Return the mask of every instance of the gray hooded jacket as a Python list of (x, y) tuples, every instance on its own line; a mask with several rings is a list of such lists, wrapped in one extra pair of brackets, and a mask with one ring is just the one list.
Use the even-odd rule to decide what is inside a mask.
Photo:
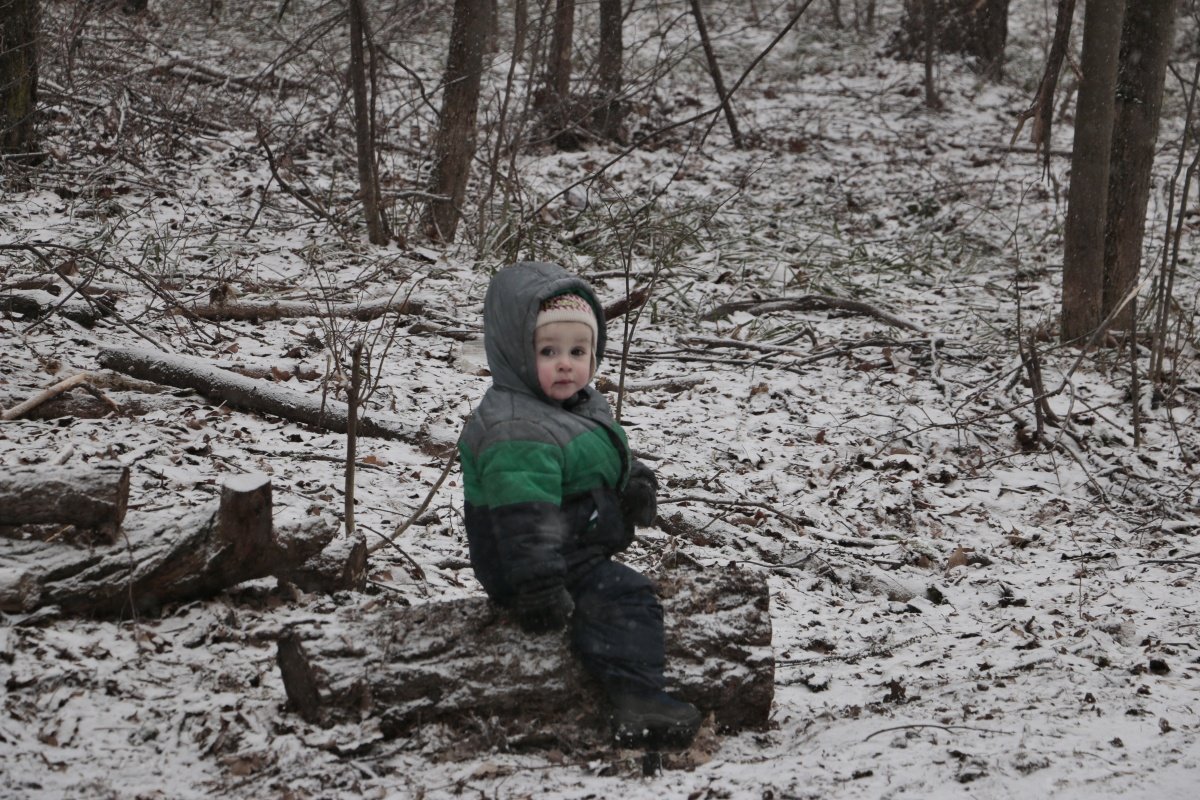
[(493, 384), (464, 427), (459, 443), (464, 483), (466, 525), (473, 568), (491, 597), (506, 603), (515, 593), (567, 582), (584, 567), (629, 544), (616, 495), (627, 480), (630, 460), (625, 434), (613, 418), (607, 400), (590, 384), (562, 404), (547, 397), (539, 386), (533, 340), (540, 304), (551, 297), (571, 293), (587, 298), (598, 319), (596, 362), (603, 357), (606, 342), (603, 311), (588, 283), (557, 265), (524, 261), (498, 272), (491, 281), (484, 303), (485, 348)]

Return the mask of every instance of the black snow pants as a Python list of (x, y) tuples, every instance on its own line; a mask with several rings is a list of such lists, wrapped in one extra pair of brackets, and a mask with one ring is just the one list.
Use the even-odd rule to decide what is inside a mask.
[[(598, 490), (570, 499), (562, 508), (569, 532), (562, 548), (567, 567), (564, 583), (575, 604), (571, 625), (571, 643), (583, 666), (609, 693), (646, 690), (659, 692), (665, 686), (663, 612), (651, 580), (627, 565), (612, 561), (611, 555), (629, 545), (633, 530), (624, 522), (615, 493), (610, 490)], [(469, 536), (472, 565), (476, 575), (493, 601), (504, 608), (512, 604), (517, 588), (508, 584), (498, 559), (498, 549), (490, 536)]]

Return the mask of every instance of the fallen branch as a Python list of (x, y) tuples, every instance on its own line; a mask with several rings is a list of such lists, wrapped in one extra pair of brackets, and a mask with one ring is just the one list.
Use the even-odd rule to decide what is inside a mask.
[(647, 301), (650, 295), (650, 287), (644, 287), (631, 292), (628, 296), (618, 299), (604, 308), (604, 317), (606, 321), (611, 321), (643, 306)]
[(823, 295), (807, 295), (796, 298), (736, 301), (723, 304), (704, 315), (702, 319), (712, 321), (740, 311), (754, 315), (784, 311), (803, 311), (836, 309), (873, 317), (892, 326), (925, 334), (931, 333), (925, 327), (862, 301)]
[(0, 413), (0, 420), (9, 421), (17, 419), (45, 402), (66, 392), (88, 381), (91, 376), (86, 372), (80, 372), (40, 392), (36, 395)]
[(181, 306), (184, 311), (199, 318), (208, 320), (267, 321), (310, 317), (345, 318), (363, 321), (374, 320), (387, 314), (412, 315), (424, 313), (424, 305), (419, 301), (409, 299), (399, 300), (390, 297), (373, 299), (363, 302), (326, 303), (320, 300), (272, 301), (242, 300), (224, 303), (210, 303)]

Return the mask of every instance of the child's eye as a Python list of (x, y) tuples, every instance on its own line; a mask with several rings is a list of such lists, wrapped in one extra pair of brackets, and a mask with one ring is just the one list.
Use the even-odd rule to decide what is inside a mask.
[(577, 347), (572, 349), (572, 355), (576, 357), (582, 357), (586, 355), (585, 349), (581, 347)]
[(547, 346), (540, 349), (540, 355), (543, 357), (552, 357), (554, 354), (554, 348)]

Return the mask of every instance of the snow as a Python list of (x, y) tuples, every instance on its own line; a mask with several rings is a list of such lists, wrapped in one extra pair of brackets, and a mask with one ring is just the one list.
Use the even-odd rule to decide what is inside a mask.
[[(0, 616), (0, 795), (7, 797), (487, 797), (1192, 798), (1200, 781), (1200, 627), (1195, 620), (1198, 497), (1195, 352), (1185, 330), (1167, 361), (1177, 380), (1157, 394), (1141, 383), (1139, 445), (1134, 445), (1128, 350), (1102, 349), (1083, 358), (1054, 344), (1068, 160), (1055, 155), (1046, 179), (1034, 154), (1007, 147), (1016, 115), (1028, 107), (1052, 24), (1034, 4), (1012, 4), (1007, 80), (987, 85), (950, 56), (938, 64), (943, 113), (921, 107), (921, 66), (880, 56), (901, 4), (881, 1), (877, 33), (833, 30), (819, 2), (739, 92), (734, 104), (752, 147), (734, 151), (720, 118), (702, 147), (691, 129), (674, 130), (523, 223), (473, 185), (460, 245), (437, 248), (419, 240), (416, 205), (392, 210), (406, 243), (370, 248), (355, 221), (353, 146), (327, 59), (343, 58), (340, 27), (299, 54), (284, 48), (330, 12), (316, 2), (292, 0), (293, 13), (275, 22), (276, 4), (221, 9), (210, 18), (210, 3), (154, 4), (150, 18), (93, 15), (73, 80), (47, 66), (46, 165), (22, 188), (9, 172), (0, 202), (0, 245), (41, 242), (54, 264), (75, 260), (79, 276), (125, 287), (116, 311), (87, 332), (69, 319), (0, 317), (0, 405), (8, 408), (78, 370), (97, 371), (100, 348), (153, 352), (177, 365), (313, 366), (323, 379), (242, 380), (279, 400), (298, 393), (319, 403), (327, 363), (368, 342), (372, 416), (449, 443), (486, 386), (478, 314), (489, 274), (507, 259), (496, 243), (521, 226), (528, 255), (557, 259), (591, 278), (606, 302), (657, 273), (654, 295), (633, 330), (622, 413), (634, 450), (659, 472), (663, 525), (644, 531), (626, 559), (646, 571), (678, 552), (708, 567), (736, 562), (769, 576), (777, 689), (770, 729), (717, 735), (647, 778), (638, 752), (464, 752), (444, 730), (386, 741), (373, 718), (324, 731), (287, 712), (273, 643), (283, 629), (388, 607), (479, 595), (466, 560), (457, 469), (396, 544), (373, 553), (369, 592), (311, 596), (259, 580), (149, 618), (114, 621), (61, 618), (48, 611)], [(98, 386), (116, 405), (144, 411), (0, 424), (0, 466), (119, 462), (132, 468), (130, 514), (170, 522), (250, 474), (270, 475), (277, 528), (343, 512), (345, 437), (209, 402), (195, 392)], [(422, 503), (445, 467), (444, 452), (400, 440), (359, 438), (355, 520), (372, 543), (392, 534)], [(352, 303), (363, 297), (420, 298), (423, 316), (360, 321), (187, 322), (166, 302), (202, 299), (221, 280), (248, 299)], [(416, 188), (434, 117), (404, 76), (383, 81), (383, 172), (395, 190)], [(276, 69), (310, 89), (257, 93), (142, 73), (128, 96), (98, 64), (116, 52), (131, 72), (177, 56), (246, 77)], [(789, 8), (705, 3), (716, 48), (735, 76), (783, 25)], [(430, 92), (440, 81), (445, 4), (424, 4), (407, 19), (379, 7), (377, 25)], [(617, 153), (596, 143), (574, 154), (533, 147), (517, 155), (521, 207), (534, 208)], [(694, 53), (634, 95), (646, 130), (712, 103), (711, 83)], [(675, 59), (691, 41), (680, 4), (636, 4), (627, 55), (642, 81), (657, 55)], [(922, 334), (837, 309), (704, 315), (724, 302), (812, 294), (854, 298), (922, 326)], [(1070, 432), (1048, 426), (1044, 446), (1022, 444), (1015, 425), (1035, 426), (1018, 340), (1038, 346), (1053, 412), (1074, 417)], [(1170, 174), (1182, 125), (1179, 89), (1169, 85), (1146, 251), (1158, 258)], [(254, 130), (264, 120), (275, 154), (348, 224), (316, 219), (274, 184)], [(44, 269), (28, 252), (1, 250), (0, 287)], [(70, 5), (46, 2), (49, 54), (64, 46)], [(601, 377), (616, 386), (625, 324), (614, 320)], [(494, 122), (508, 65), (500, 53), (481, 107)], [(1185, 263), (1176, 296), (1188, 316), (1195, 307), (1196, 279)], [(329, 375), (329, 402), (344, 407), (346, 372)], [(1070, 120), (1056, 125), (1052, 150), (1069, 151)], [(1182, 251), (1195, 249), (1188, 221)]]

